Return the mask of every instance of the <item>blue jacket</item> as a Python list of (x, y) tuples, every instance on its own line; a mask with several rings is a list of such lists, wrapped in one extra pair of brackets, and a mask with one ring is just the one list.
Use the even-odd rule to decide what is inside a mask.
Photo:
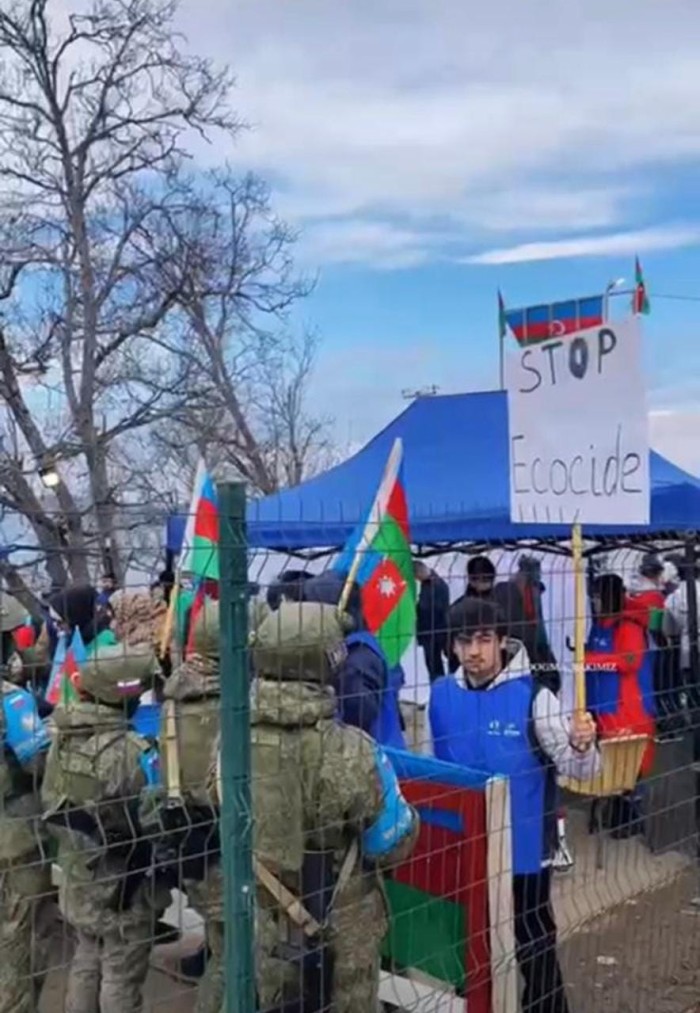
[(429, 715), (435, 756), (439, 759), (494, 775), (507, 776), (510, 780), (511, 818), (513, 841), (513, 866), (515, 874), (536, 874), (551, 857), (556, 813), (555, 804), (556, 781), (553, 767), (539, 748), (533, 731), (532, 706), (537, 687), (531, 675), (526, 673), (515, 678), (511, 677), (482, 689), (465, 688), (454, 675), (438, 679), (431, 688)]
[(348, 656), (337, 676), (336, 687), (341, 718), (345, 723), (361, 728), (370, 734), (382, 745), (405, 749), (406, 745), (402, 730), (399, 703), (399, 691), (405, 679), (400, 665), (390, 670), (384, 653), (376, 638), (369, 633), (360, 631), (349, 635), (346, 639)]

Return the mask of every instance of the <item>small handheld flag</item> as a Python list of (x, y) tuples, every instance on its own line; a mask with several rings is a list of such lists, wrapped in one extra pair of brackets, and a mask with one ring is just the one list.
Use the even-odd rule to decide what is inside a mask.
[(79, 671), (79, 665), (86, 660), (87, 654), (79, 628), (74, 630), (69, 646), (67, 633), (60, 634), (46, 691), (46, 701), (54, 707), (60, 703), (64, 706), (78, 699)]
[(632, 302), (632, 311), (635, 315), (639, 314), (646, 315), (650, 314), (650, 302), (647, 294), (646, 287), (640, 262), (638, 256), (635, 259), (635, 287)]

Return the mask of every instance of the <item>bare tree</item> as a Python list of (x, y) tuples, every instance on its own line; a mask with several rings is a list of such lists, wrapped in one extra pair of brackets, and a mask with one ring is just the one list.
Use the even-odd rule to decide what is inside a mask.
[(178, 329), (165, 337), (169, 350), (189, 359), (189, 387), (195, 393), (179, 411), (173, 413), (159, 433), (160, 443), (183, 458), (200, 453), (247, 481), (257, 493), (270, 493), (284, 485), (296, 484), (323, 462), (328, 443), (327, 424), (306, 412), (306, 395), (314, 361), (317, 340), (310, 334), (289, 338), (289, 311), (313, 286), (295, 273), (292, 255), (296, 236), (271, 210), (268, 187), (251, 174), (241, 180), (227, 170), (209, 174), (202, 183), (191, 182), (180, 212), (169, 216), (165, 235), (157, 237), (158, 247), (170, 251), (162, 263), (165, 289), (176, 289)]
[[(194, 248), (181, 249), (173, 265), (163, 263), (169, 252), (153, 241), (179, 213), (180, 189), (173, 185), (194, 140), (219, 130), (230, 137), (240, 126), (228, 107), (231, 76), (202, 59), (183, 53), (173, 27), (174, 3), (169, 0), (95, 0), (88, 14), (70, 16), (65, 32), (54, 32), (48, 17), (48, 0), (18, 0), (0, 10), (0, 296), (5, 303), (0, 325), (0, 396), (18, 436), (17, 446), (0, 453), (0, 503), (26, 516), (46, 558), (51, 580), (88, 579), (90, 554), (121, 578), (125, 563), (118, 530), (123, 490), (115, 475), (113, 452), (122, 441), (196, 401), (196, 390), (189, 378), (196, 363), (158, 338), (168, 329), (170, 311), (183, 305)], [(38, 497), (36, 466), (57, 464), (60, 474), (53, 511)], [(36, 407), (48, 390), (56, 393), (50, 415)]]

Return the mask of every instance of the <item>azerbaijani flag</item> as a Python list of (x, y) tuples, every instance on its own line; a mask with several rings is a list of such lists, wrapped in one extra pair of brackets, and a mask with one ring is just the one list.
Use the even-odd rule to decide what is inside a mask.
[(352, 574), (360, 588), (362, 613), (368, 631), (376, 637), (382, 648), (390, 667), (396, 666), (415, 636), (416, 624), (416, 589), (410, 545), (408, 513), (402, 474), (403, 444), (398, 438), (394, 443), (378, 490), (366, 520), (353, 534), (333, 566), (337, 573)]
[(504, 310), (505, 322), (520, 345), (526, 345), (564, 336), (602, 324), (604, 313), (604, 299), (602, 295), (512, 310)]
[[(462, 1008), (479, 1013), (491, 1013), (492, 1003), (486, 797), (488, 775), (426, 757), (394, 750), (386, 750), (399, 778), (403, 795), (420, 814), (421, 825), (417, 844), (409, 859), (393, 869), (384, 882), (390, 911), (390, 929), (382, 944), (382, 954), (401, 967), (413, 967), (444, 984), (445, 991), (456, 988), (465, 996)], [(447, 999), (446, 1008), (456, 1009), (456, 999), (452, 1005)], [(503, 850), (500, 836), (497, 850)]]
[(203, 460), (199, 460), (186, 528), (183, 540), (183, 551), (180, 572), (191, 574), (194, 579), (195, 593), (189, 610), (188, 623), (189, 633), (185, 647), (186, 655), (191, 651), (194, 627), (198, 616), (208, 598), (218, 599), (219, 563), (219, 527), (218, 498), (216, 488)]
[(219, 556), (218, 551), (219, 529), (218, 499), (215, 485), (207, 471), (204, 461), (200, 460), (196, 475), (184, 537), (180, 571), (191, 575), (198, 581), (208, 580), (219, 581)]
[(58, 641), (46, 692), (46, 701), (54, 707), (59, 703), (64, 706), (78, 699), (79, 665), (87, 659), (87, 653), (79, 630), (76, 626), (69, 646), (67, 634), (60, 634)]
[(650, 311), (650, 302), (646, 291), (646, 287), (640, 262), (638, 256), (635, 259), (635, 287), (632, 302), (632, 310), (633, 314), (649, 315)]
[(501, 340), (506, 336), (507, 330), (507, 315), (505, 305), (501, 291), (498, 289), (498, 306), (499, 328), (499, 336)]

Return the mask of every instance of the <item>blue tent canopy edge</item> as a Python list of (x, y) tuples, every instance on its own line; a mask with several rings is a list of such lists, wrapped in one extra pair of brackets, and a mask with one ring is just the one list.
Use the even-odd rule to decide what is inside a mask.
[[(250, 547), (289, 551), (340, 546), (364, 517), (370, 505), (394, 439), (401, 436), (404, 446), (404, 477), (411, 518), (412, 541), (417, 545), (456, 544), (467, 542), (565, 538), (571, 533), (568, 525), (514, 524), (510, 519), (508, 418), (506, 394), (499, 391), (418, 398), (350, 459), (300, 485), (249, 503), (247, 521)], [(652, 450), (650, 454), (651, 518), (650, 527), (587, 526), (583, 532), (590, 537), (642, 535), (652, 533), (683, 532), (700, 528), (700, 481)], [(176, 553), (181, 547), (186, 520), (183, 515), (170, 516), (167, 529), (167, 548)]]

